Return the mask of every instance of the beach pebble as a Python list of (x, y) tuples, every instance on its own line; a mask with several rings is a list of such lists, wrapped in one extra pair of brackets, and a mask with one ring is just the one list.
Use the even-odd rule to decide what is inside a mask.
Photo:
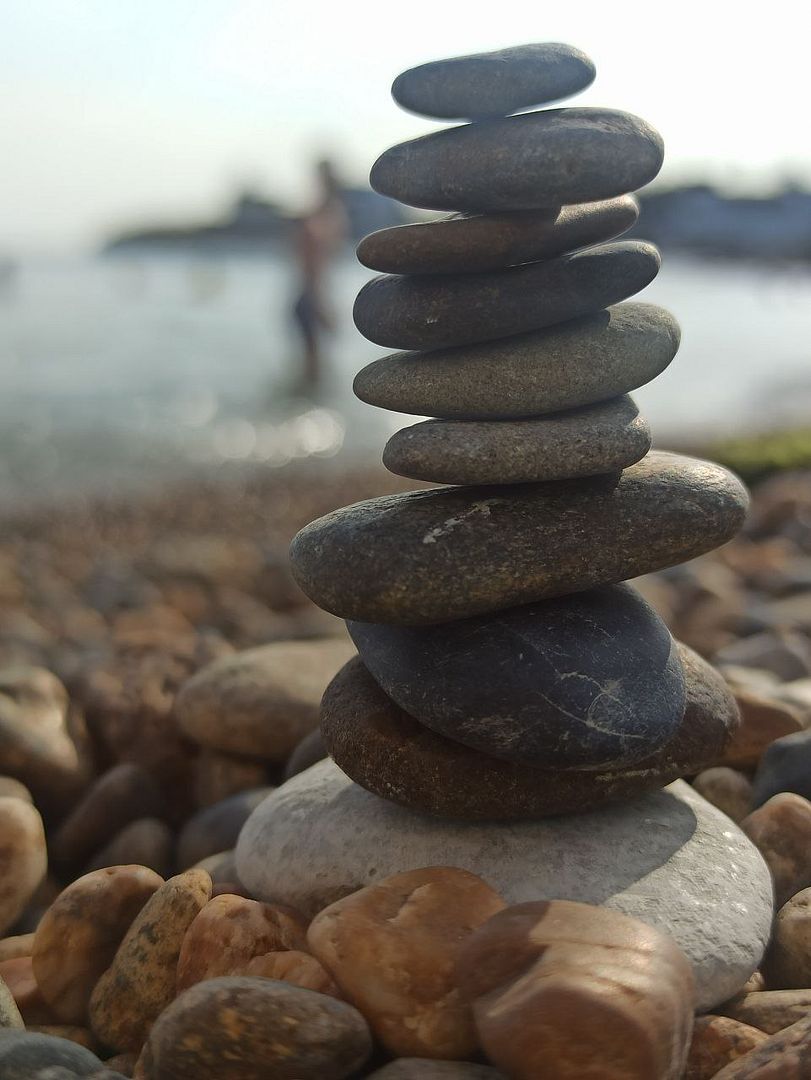
[(661, 168), (664, 150), (661, 137), (647, 122), (631, 114), (604, 108), (573, 108), (548, 110), (445, 129), (390, 147), (374, 162), (369, 181), (375, 191), (409, 205), (438, 210), (508, 211), (550, 207), (605, 199), (633, 191), (652, 181)]
[(92, 1030), (103, 1044), (119, 1051), (137, 1050), (143, 1043), (153, 1022), (173, 999), (176, 992), (176, 968), (184, 936), (193, 920), (211, 897), (212, 882), (208, 874), (200, 870), (190, 870), (169, 880), (156, 891), (137, 915), (123, 939), (110, 966), (97, 982), (91, 997), (89, 1012)]
[(64, 1078), (103, 1076), (104, 1066), (97, 1056), (89, 1050), (69, 1040), (44, 1034), (21, 1031), (3, 1032), (0, 1036), (0, 1076), (5, 1080), (57, 1080)]
[(771, 672), (782, 682), (799, 679), (811, 674), (811, 644), (805, 636), (796, 633), (767, 631), (763, 633), (738, 639), (717, 652), (712, 660), (723, 669), (727, 664), (745, 666)]
[(125, 865), (134, 865), (147, 867), (163, 877), (168, 876), (173, 866), (175, 841), (173, 832), (164, 822), (154, 818), (144, 818), (137, 820), (126, 826), (104, 847), (94, 855), (87, 865), (87, 872), (104, 868)]
[(21, 799), (26, 802), (33, 803), (33, 796), (27, 787), (20, 781), (12, 777), (4, 776), (0, 776), (0, 797), (4, 798), (8, 797)]
[(177, 843), (177, 862), (179, 869), (183, 870), (195, 865), (205, 858), (234, 846), (244, 823), (253, 811), (274, 788), (264, 787), (259, 789), (240, 792), (216, 804), (201, 809), (186, 822), (180, 832)]
[(772, 874), (776, 905), (780, 907), (799, 891), (811, 886), (811, 802), (800, 796), (790, 793), (782, 793), (774, 796), (742, 820), (740, 827), (760, 851)]
[(198, 982), (218, 976), (244, 974), (246, 965), (255, 957), (271, 952), (292, 949), (306, 949), (306, 920), (288, 909), (258, 902), (235, 895), (221, 895), (211, 899), (197, 915), (187, 930), (180, 952), (177, 969), (177, 990), (181, 991)]
[(260, 788), (266, 785), (268, 781), (267, 763), (251, 759), (209, 750), (203, 750), (196, 759), (194, 769), (195, 802), (200, 809), (211, 806), (243, 791)]
[[(320, 606), (346, 619), (402, 625), (439, 623), (503, 609), (615, 582), (690, 559), (732, 538), (743, 521), (749, 498), (737, 477), (717, 465), (654, 450), (618, 477), (597, 477), (512, 488), (445, 488), (386, 496), (347, 506), (310, 523), (295, 536), (290, 547), (293, 572), (304, 591)], [(350, 561), (355, 570), (351, 576), (344, 572)]]
[(318, 726), (318, 710), (322, 691), (333, 675), (354, 654), (351, 644), (338, 638), (301, 642), (276, 642), (223, 658), (203, 669), (183, 686), (177, 697), (175, 708), (179, 726), (186, 736), (202, 746), (227, 753), (283, 763), (300, 741)]
[(18, 919), (44, 879), (47, 871), (47, 858), (45, 832), (40, 815), (34, 806), (18, 798), (6, 796), (0, 798), (0, 935), (6, 932)]
[(774, 795), (783, 792), (792, 792), (807, 798), (811, 797), (811, 729), (782, 737), (771, 743), (765, 750), (760, 760), (753, 782), (753, 806), (760, 806)]
[(737, 823), (741, 822), (753, 808), (752, 783), (745, 774), (725, 766), (716, 766), (703, 771), (693, 780), (693, 787), (706, 799)]
[(713, 1080), (806, 1080), (810, 1076), (809, 1065), (811, 1058), (811, 1019), (803, 1019), (762, 1042), (750, 1052), (727, 1065), (714, 1075)]
[(435, 349), (472, 344), (536, 330), (592, 313), (636, 294), (655, 278), (662, 262), (655, 246), (641, 241), (618, 241), (542, 262), (496, 272), (468, 275), (379, 276), (362, 287), (354, 303), (353, 316), (358, 330), (375, 344), (396, 349)]
[(681, 1080), (693, 1025), (694, 987), (690, 963), (669, 937), (642, 922), (607, 909), (566, 901), (541, 901), (512, 906), (489, 920), (462, 944), (455, 974), (464, 999), (472, 1003), (476, 1025), (487, 1059), (515, 1080), (536, 1080), (540, 1075), (551, 1080), (592, 1075), (605, 1080)]
[(326, 757), (328, 753), (319, 727), (303, 738), (290, 756), (285, 766), (283, 778), (286, 781)]
[(491, 484), (536, 482), (614, 472), (633, 464), (647, 454), (651, 444), (650, 428), (631, 399), (626, 397), (536, 419), (501, 421), (470, 421), (430, 420), (401, 429), (390, 438), (383, 452), (383, 463), (390, 471), (400, 475), (441, 484)]
[(11, 994), (26, 1025), (59, 1023), (59, 1019), (44, 998), (34, 976), (32, 958), (28, 955), (0, 962), (0, 976)]
[(34, 936), (32, 954), (33, 970), (42, 995), (60, 1021), (66, 1024), (83, 1024), (87, 1022), (89, 1000), (97, 981), (110, 965), (123, 938), (135, 918), (150, 898), (163, 884), (162, 877), (144, 866), (120, 865), (95, 871), (76, 880), (59, 895), (44, 915)]
[(712, 1080), (722, 1068), (753, 1050), (768, 1038), (764, 1032), (728, 1017), (711, 1015), (695, 1017), (692, 1040), (684, 1074), (684, 1080)]
[(215, 1077), (219, 1080), (266, 1080), (270, 1075), (278, 1080), (342, 1080), (359, 1070), (373, 1050), (367, 1022), (354, 1007), (331, 997), (270, 979), (243, 977), (212, 979), (187, 989), (167, 1008), (153, 1026), (140, 1063), (146, 1080), (200, 1080)]
[(811, 888), (806, 888), (792, 896), (779, 911), (774, 922), (772, 937), (763, 968), (767, 972), (769, 985), (774, 989), (803, 989), (811, 987)]
[(355, 376), (353, 390), (362, 401), (393, 411), (458, 420), (507, 420), (548, 414), (605, 401), (644, 385), (663, 371), (674, 358), (680, 342), (680, 330), (673, 316), (660, 306), (632, 301), (537, 331), (482, 343), (424, 353), (396, 353), (370, 363)]
[(267, 978), (290, 983), (296, 986), (337, 997), (343, 997), (331, 975), (319, 961), (307, 952), (295, 949), (282, 951), (269, 952), (254, 957), (247, 961), (242, 969), (230, 973)]
[(452, 867), (435, 866), (396, 874), (339, 900), (319, 913), (310, 925), (307, 936), (311, 951), (332, 975), (345, 997), (363, 1013), (378, 1041), (394, 1056), (415, 1056), (463, 1059), (477, 1053), (478, 1042), (470, 1009), (461, 999), (453, 977), (454, 963), (465, 940), (475, 929), (504, 907), (504, 901), (492, 888), (474, 874)]
[(777, 739), (802, 731), (804, 727), (802, 715), (794, 706), (779, 700), (764, 688), (756, 689), (734, 684), (733, 689), (741, 716), (741, 724), (719, 763), (733, 768), (751, 769), (756, 767), (767, 748)]
[(748, 1025), (770, 1034), (783, 1030), (808, 1015), (811, 1008), (811, 989), (789, 989), (785, 990), (769, 990), (754, 992), (735, 998), (719, 1007), (718, 1011)]

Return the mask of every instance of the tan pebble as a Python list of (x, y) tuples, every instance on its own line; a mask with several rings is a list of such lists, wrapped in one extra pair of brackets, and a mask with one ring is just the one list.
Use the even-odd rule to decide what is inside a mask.
[(88, 1028), (76, 1025), (47, 1024), (29, 1025), (26, 1030), (36, 1033), (48, 1035), (65, 1039), (78, 1044), (94, 1052), (98, 1051), (98, 1044), (92, 1033)]
[(253, 958), (246, 963), (243, 970), (229, 973), (273, 979), (332, 996), (341, 997), (340, 991), (331, 976), (315, 958), (306, 952), (295, 950), (270, 952)]
[(202, 870), (191, 870), (169, 880), (158, 889), (137, 915), (117, 951), (111, 965), (98, 981), (91, 997), (89, 1011), (91, 1028), (103, 1044), (120, 1051), (135, 1051), (142, 1045), (154, 1020), (175, 996), (177, 963), (184, 937), (193, 920), (210, 898), (212, 885), (210, 876)]
[(764, 962), (764, 968), (768, 975), (769, 985), (774, 989), (801, 989), (811, 987), (811, 888), (806, 888), (790, 898), (777, 914), (773, 927), (772, 939)]
[(693, 1023), (694, 987), (690, 963), (668, 936), (642, 922), (604, 908), (566, 901), (522, 903), (495, 916), (467, 940), (461, 951), (455, 975), (466, 999), (472, 1002), (481, 1044), (490, 1062), (516, 1080), (580, 1080), (589, 1076), (603, 1080), (676, 1080), (681, 1077), (689, 1047)]
[(724, 766), (720, 766), (704, 770), (693, 780), (693, 786), (702, 796), (736, 822), (740, 822), (750, 812), (752, 801), (752, 783), (743, 773)]
[(0, 976), (0, 1032), (4, 1029), (23, 1029), (25, 1025), (14, 997), (11, 991), (3, 979)]
[(207, 980), (186, 990), (166, 1009), (154, 1025), (135, 1074), (149, 1080), (171, 1080), (182, 1077), (239, 1080), (342, 1080), (359, 1070), (373, 1048), (368, 1026), (358, 1011), (345, 1002), (285, 983), (263, 978), (238, 977)]
[(196, 805), (200, 808), (210, 806), (222, 801), (239, 792), (268, 786), (267, 763), (253, 759), (236, 756), (209, 750), (202, 750), (194, 765), (194, 792)]
[(719, 764), (738, 769), (750, 769), (756, 766), (767, 747), (778, 738), (803, 730), (804, 725), (800, 711), (788, 704), (766, 696), (761, 692), (742, 687), (733, 687), (734, 695), (740, 710), (741, 724), (723, 755)]
[(124, 865), (137, 865), (147, 867), (163, 877), (169, 875), (173, 867), (174, 855), (174, 835), (169, 827), (161, 820), (154, 818), (141, 818), (126, 826), (104, 847), (91, 859), (87, 867), (87, 872), (108, 867)]
[(45, 835), (42, 819), (35, 807), (17, 797), (0, 797), (0, 935), (17, 921), (45, 877), (47, 870), (47, 857)]
[(718, 1008), (725, 1015), (770, 1034), (775, 1033), (793, 1024), (811, 1011), (811, 988), (798, 990), (771, 990), (754, 992), (731, 1000)]
[(740, 822), (740, 827), (759, 849), (772, 874), (775, 892), (775, 902), (779, 908), (799, 891), (811, 885), (811, 802), (794, 793), (781, 793), (772, 797)]
[(712, 1080), (811, 1080), (811, 1019), (807, 1018), (791, 1025), (768, 1038), (747, 1054), (725, 1066), (714, 1076)]
[(289, 949), (306, 949), (306, 921), (272, 905), (229, 894), (212, 898), (199, 913), (189, 927), (183, 942), (177, 968), (177, 988), (179, 992), (200, 981), (218, 976), (243, 974), (245, 966), (252, 958), (266, 953)]
[(87, 1022), (90, 997), (97, 981), (110, 965), (123, 938), (136, 916), (164, 882), (157, 874), (144, 866), (124, 865), (95, 871), (80, 878), (65, 889), (46, 912), (36, 931), (32, 955), (34, 972), (43, 996), (65, 1024), (80, 1024)]
[(0, 940), (0, 962), (9, 959), (13, 959), (24, 956), (31, 956), (33, 949), (34, 933), (28, 933), (10, 937)]
[(34, 975), (31, 957), (19, 957), (14, 959), (0, 962), (0, 978), (4, 981), (12, 995), (26, 1024), (47, 1024), (60, 1022), (41, 994)]
[(457, 868), (432, 867), (397, 874), (333, 903), (314, 918), (307, 935), (310, 950), (334, 978), (344, 996), (361, 1010), (382, 1045), (393, 1055), (464, 1059), (476, 1053), (478, 1042), (470, 1007), (462, 1000), (454, 982), (453, 968), (460, 949), (471, 933), (505, 905), (500, 896), (476, 875)]
[(12, 777), (4, 776), (0, 776), (0, 797), (6, 797), (19, 798), (26, 802), (33, 803), (33, 797), (27, 787), (20, 781)]
[(763, 1031), (725, 1016), (704, 1015), (695, 1019), (692, 1039), (683, 1080), (711, 1080), (723, 1067), (754, 1049), (768, 1037)]

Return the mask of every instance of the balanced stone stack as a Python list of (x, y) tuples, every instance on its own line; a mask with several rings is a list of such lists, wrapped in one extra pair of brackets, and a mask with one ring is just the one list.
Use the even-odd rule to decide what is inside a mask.
[[(403, 350), (369, 365), (356, 377), (355, 392), (367, 403), (432, 419), (398, 431), (384, 450), (385, 465), (402, 475), (447, 486), (355, 503), (313, 522), (296, 535), (291, 550), (294, 575), (319, 606), (345, 619), (359, 654), (334, 678), (322, 702), (322, 732), (331, 757), (276, 792), (245, 826), (237, 855), (240, 874), (249, 887), (313, 909), (386, 873), (439, 862), (478, 872), (513, 901), (557, 897), (612, 904), (670, 930), (699, 968), (699, 997), (711, 1004), (749, 975), (768, 931), (769, 879), (754, 849), (681, 788), (659, 789), (716, 761), (739, 720), (734, 702), (717, 673), (671, 635), (657, 614), (625, 580), (688, 560), (730, 540), (743, 522), (748, 496), (736, 477), (714, 464), (652, 450), (648, 426), (627, 394), (664, 371), (679, 347), (679, 327), (667, 310), (627, 299), (651, 282), (661, 265), (656, 248), (641, 241), (608, 242), (635, 224), (639, 208), (631, 192), (655, 177), (664, 159), (660, 135), (636, 116), (603, 108), (564, 108), (510, 114), (566, 97), (591, 83), (595, 69), (583, 52), (545, 43), (427, 64), (400, 75), (392, 90), (401, 106), (427, 116), (468, 121), (394, 147), (381, 156), (370, 173), (374, 189), (416, 207), (459, 212), (438, 220), (379, 231), (360, 243), (360, 261), (384, 274), (363, 287), (355, 306), (356, 325), (373, 343)], [(667, 865), (665, 896), (651, 876)], [(728, 852), (709, 855), (708, 834)], [(718, 928), (717, 956), (706, 944)]]

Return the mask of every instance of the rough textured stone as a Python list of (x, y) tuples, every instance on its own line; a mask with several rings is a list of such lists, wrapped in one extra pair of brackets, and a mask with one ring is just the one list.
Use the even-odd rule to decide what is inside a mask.
[[(89, 1050), (71, 1041), (47, 1035), (21, 1031), (11, 1031), (0, 1034), (0, 1076), (6, 1080), (47, 1080), (51, 1069), (53, 1077), (93, 1077), (104, 1070), (102, 1062)], [(66, 1071), (56, 1073), (60, 1067)]]
[(483, 343), (425, 353), (397, 353), (372, 362), (356, 375), (353, 390), (366, 403), (399, 412), (450, 419), (513, 419), (553, 413), (610, 399), (645, 384), (661, 373), (675, 357), (681, 334), (674, 317), (663, 308), (640, 302), (629, 302), (537, 331)]
[(24, 1029), (24, 1023), (18, 1007), (11, 992), (2, 978), (0, 978), (0, 1030), (17, 1029)]
[(68, 1024), (86, 1024), (90, 998), (97, 981), (110, 965), (123, 938), (135, 918), (149, 899), (164, 882), (158, 874), (143, 866), (123, 865), (95, 871), (76, 880), (61, 893), (46, 912), (36, 931), (32, 952), (33, 970), (42, 995), (62, 1022)]
[(639, 461), (651, 449), (650, 427), (629, 396), (618, 399), (540, 418), (505, 421), (467, 421), (429, 420), (400, 430), (389, 439), (383, 454), (383, 463), (392, 473), (441, 484), (495, 484), (537, 482), (615, 472)]
[(733, 768), (750, 769), (756, 767), (764, 751), (776, 740), (803, 730), (803, 719), (801, 713), (792, 706), (768, 696), (761, 692), (736, 685), (734, 691), (741, 716), (741, 724), (735, 736), (727, 748), (720, 763)]
[(298, 744), (286, 763), (283, 778), (286, 781), (327, 756), (328, 752), (324, 743), (320, 729), (315, 729)]
[(693, 783), (695, 790), (734, 821), (739, 824), (750, 812), (753, 808), (751, 781), (742, 773), (724, 766), (717, 766), (703, 771), (696, 777)]
[(181, 688), (175, 706), (178, 722), (185, 735), (201, 745), (224, 752), (282, 763), (303, 737), (317, 727), (320, 698), (329, 680), (354, 652), (351, 645), (343, 640), (325, 639), (318, 641), (276, 642), (220, 659), (202, 670)]
[(739, 480), (721, 466), (655, 450), (617, 477), (597, 477), (535, 485), (428, 490), (383, 497), (345, 507), (308, 524), (291, 542), (292, 569), (301, 587), (322, 608), (349, 619), (407, 625), (444, 622), (566, 594), (617, 581), (688, 560), (731, 539), (743, 521), (749, 498)]
[(433, 1059), (409, 1058), (398, 1058), (370, 1074), (367, 1080), (503, 1080), (502, 1074), (492, 1067), (472, 1062), (452, 1061), (444, 1061)]
[(208, 874), (200, 870), (192, 870), (171, 879), (159, 888), (137, 915), (119, 946), (111, 965), (98, 981), (91, 997), (89, 1012), (92, 1029), (103, 1044), (119, 1051), (137, 1050), (143, 1043), (153, 1022), (173, 999), (176, 991), (176, 968), (184, 936), (195, 917), (211, 897), (212, 882)]
[(714, 1080), (809, 1080), (811, 1076), (811, 1019), (803, 1019), (766, 1040), (748, 1054), (732, 1062), (715, 1075)]
[(651, 181), (661, 169), (664, 151), (661, 137), (647, 122), (630, 114), (600, 107), (549, 110), (442, 130), (389, 148), (377, 160), (370, 171), (370, 183), (377, 192), (408, 204), (436, 210), (467, 210), (486, 211), (522, 210), (607, 199), (637, 189)]
[(541, 770), (493, 758), (430, 731), (396, 706), (377, 685), (358, 657), (348, 663), (326, 690), (322, 706), (322, 724), (330, 754), (342, 770), (368, 791), (417, 811), (460, 820), (521, 820), (582, 811), (659, 788), (715, 758), (737, 723), (734, 703), (717, 673), (689, 649), (679, 647), (684, 668), (687, 702), (682, 722), (669, 742), (649, 757), (627, 768), (609, 771)]
[(359, 261), (371, 269), (386, 273), (403, 274), (486, 272), (551, 258), (618, 237), (635, 223), (639, 215), (639, 204), (632, 195), (624, 195), (614, 199), (538, 211), (484, 215), (455, 214), (440, 220), (392, 227), (368, 234), (358, 245), (357, 254)]
[(379, 878), (405, 870), (439, 864), (456, 866), (477, 874), (509, 902), (562, 898), (600, 904), (641, 919), (669, 933), (693, 962), (700, 1009), (708, 1009), (735, 993), (758, 965), (771, 929), (772, 887), (767, 868), (756, 849), (727, 818), (681, 782), (622, 805), (584, 814), (535, 822), (484, 824), (445, 822), (409, 811), (376, 797), (351, 782), (332, 762), (321, 762), (278, 789), (252, 816), (244, 828), (237, 849), (238, 873), (254, 895), (291, 904), (309, 914)]
[(650, 606), (629, 585), (620, 584), (456, 622), (423, 627), (406, 627), (349, 621), (348, 627), (365, 666), (388, 696), (405, 711), (436, 732), (492, 756), (543, 768), (595, 768), (630, 764), (649, 755), (674, 734), (684, 714), (685, 694), (681, 663), (671, 634)]
[(243, 977), (212, 979), (186, 990), (162, 1014), (153, 1028), (142, 1058), (145, 1080), (168, 1080), (175, 1077), (215, 1077), (219, 1080), (265, 1080), (269, 1075), (279, 1080), (341, 1080), (358, 1070), (371, 1053), (372, 1045), (368, 1027), (363, 1017), (352, 1006), (328, 996), (268, 979)]
[(769, 990), (750, 993), (742, 997), (738, 997), (720, 1007), (719, 1011), (769, 1034), (773, 1034), (786, 1028), (808, 1015), (811, 1004), (811, 990), (807, 989), (797, 990)]
[(760, 806), (774, 795), (783, 792), (792, 792), (808, 799), (811, 795), (811, 730), (785, 736), (772, 742), (765, 750), (760, 760), (753, 782), (753, 806)]
[(425, 1056), (443, 1059), (465, 1058), (476, 1054), (478, 1042), (470, 1006), (463, 1001), (454, 979), (454, 967), (461, 947), (472, 932), (504, 907), (504, 901), (488, 884), (469, 872), (451, 867), (435, 866), (396, 874), (340, 900), (318, 913), (306, 934), (312, 952), (328, 969), (345, 996), (363, 1013), (378, 1041), (394, 1056)]
[(366, 338), (381, 346), (402, 349), (437, 349), (470, 344), (536, 330), (592, 313), (636, 294), (658, 275), (661, 259), (655, 246), (641, 241), (618, 241), (542, 262), (492, 273), (451, 276), (432, 275), (412, 276), (388, 275), (375, 278), (360, 289), (353, 310), (355, 325)]
[(47, 869), (47, 858), (45, 834), (41, 817), (35, 807), (15, 797), (0, 797), (0, 934), (4, 933), (19, 917), (45, 877)]
[(768, 1036), (762, 1031), (728, 1017), (709, 1015), (696, 1017), (694, 1024), (693, 1035), (683, 1080), (712, 1080), (721, 1069), (749, 1052), (766, 1040)]
[(801, 890), (811, 886), (811, 802), (793, 793), (777, 794), (742, 820), (741, 828), (759, 849), (772, 874), (776, 905), (780, 907)]
[(174, 863), (174, 835), (165, 823), (155, 818), (141, 818), (126, 826), (112, 840), (93, 856), (86, 869), (88, 873), (95, 870), (126, 865), (133, 865), (147, 867), (163, 877), (168, 875)]
[(806, 888), (792, 896), (778, 913), (774, 923), (771, 942), (763, 965), (768, 978), (768, 985), (774, 989), (803, 989), (811, 986), (811, 888)]
[(177, 866), (182, 870), (192, 867), (209, 856), (233, 847), (244, 823), (253, 811), (274, 788), (264, 787), (250, 791), (245, 791), (199, 811), (185, 823), (178, 837), (177, 850)]
[(607, 1080), (681, 1080), (692, 1030), (694, 985), (689, 961), (668, 936), (638, 920), (601, 908), (559, 900), (527, 903), (511, 907), (490, 919), (462, 944), (455, 975), (463, 997), (473, 1005), (476, 1026), (487, 1058), (515, 1080), (534, 1080), (543, 1075), (568, 1080), (591, 1076)]
[(246, 964), (254, 957), (281, 950), (306, 948), (306, 920), (278, 906), (265, 904), (234, 895), (223, 895), (212, 898), (201, 910), (189, 927), (181, 947), (177, 970), (177, 988), (179, 992), (198, 982), (218, 976), (244, 974)]
[(402, 108), (415, 113), (442, 119), (479, 119), (505, 116), (518, 111), (569, 97), (593, 83), (596, 72), (594, 64), (580, 49), (562, 43), (533, 43), (499, 50), (428, 62), (407, 70), (396, 78), (392, 87), (392, 97)]

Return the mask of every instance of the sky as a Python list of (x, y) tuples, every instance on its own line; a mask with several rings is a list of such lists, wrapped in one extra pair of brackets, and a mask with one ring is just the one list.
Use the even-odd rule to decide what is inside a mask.
[(306, 204), (312, 161), (326, 151), (336, 159), (348, 181), (363, 181), (373, 160), (387, 146), (439, 126), (397, 109), (388, 90), (397, 72), (425, 60), (533, 41), (565, 41), (584, 49), (597, 64), (597, 82), (570, 103), (623, 108), (643, 116), (663, 133), (667, 150), (664, 180), (708, 179), (734, 189), (763, 190), (785, 177), (811, 184), (811, 146), (807, 135), (808, 60), (797, 0), (773, 0), (755, 16), (747, 6), (712, 0), (673, 3), (591, 0), (545, 5), (525, 0), (462, 6), (437, 0), (411, 0), (406, 4), (354, 0), (0, 0), (0, 254), (92, 249), (118, 229), (156, 223), (195, 223), (223, 212), (239, 188), (253, 187), (294, 207)]

